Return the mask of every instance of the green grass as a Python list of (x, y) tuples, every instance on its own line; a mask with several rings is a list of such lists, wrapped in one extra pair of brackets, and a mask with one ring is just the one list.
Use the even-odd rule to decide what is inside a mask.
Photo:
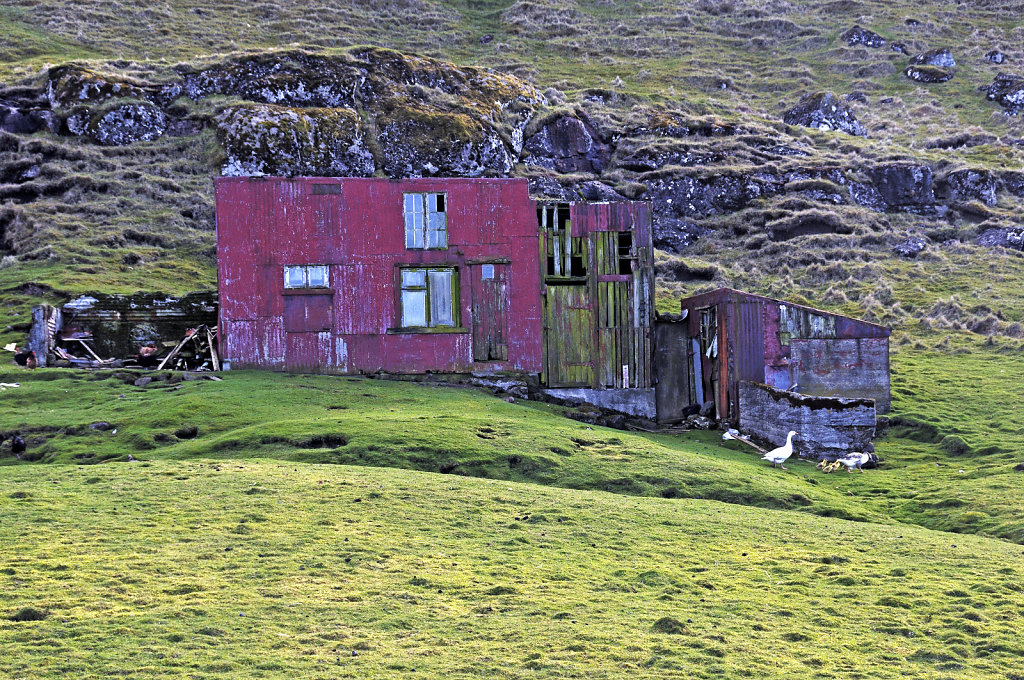
[(702, 501), (639, 498), (395, 470), (231, 460), (4, 468), (0, 612), (9, 617), (29, 607), (47, 614), (43, 621), (0, 620), (0, 672), (11, 677), (395, 677), (795, 677), (947, 677), (1005, 678), (1023, 652), (1017, 625), (1024, 560), (1019, 546), (983, 538), (936, 533), (913, 527), (873, 525)]

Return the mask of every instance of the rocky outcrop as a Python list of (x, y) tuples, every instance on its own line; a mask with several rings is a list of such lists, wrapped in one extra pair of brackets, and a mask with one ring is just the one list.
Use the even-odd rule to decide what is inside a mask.
[(600, 139), (600, 135), (584, 114), (563, 114), (555, 117), (539, 126), (536, 132), (526, 140), (523, 148), (526, 163), (542, 167), (562, 173), (583, 172), (601, 173), (607, 166), (612, 152), (611, 147)]
[(983, 89), (986, 94), (987, 99), (995, 101), (1006, 109), (1008, 113), (1017, 113), (1024, 110), (1024, 77), (1015, 74), (999, 73), (989, 87)]
[(876, 166), (868, 171), (872, 185), (885, 205), (885, 209), (910, 209), (921, 208), (933, 205), (935, 201), (933, 189), (933, 173), (930, 166), (910, 163), (894, 163)]
[(642, 177), (647, 189), (645, 196), (652, 201), (655, 214), (681, 218), (700, 219), (735, 211), (740, 209), (755, 199), (780, 193), (784, 185), (783, 179), (776, 175), (765, 173), (747, 173), (723, 172), (701, 176), (688, 174)]
[(990, 206), (995, 205), (997, 201), (996, 191), (997, 185), (997, 178), (993, 173), (986, 171), (967, 169), (953, 172), (945, 177), (943, 189), (948, 200), (956, 202), (963, 202), (976, 200)]
[(850, 109), (831, 92), (820, 92), (804, 96), (798, 103), (785, 114), (784, 123), (791, 125), (797, 125), (825, 130), (836, 130), (857, 136), (866, 136), (866, 131), (863, 125), (859, 123)]
[(301, 174), (335, 176), (373, 176), (375, 169), (374, 157), (364, 144), (358, 115), (353, 109), (333, 108), (292, 108), (259, 104), (227, 108), (216, 117), (218, 136), (228, 157), (223, 169), (224, 175), (292, 175)]
[(887, 42), (881, 35), (857, 25), (855, 25), (841, 34), (839, 38), (851, 46), (861, 45), (873, 48), (883, 47)]
[[(168, 120), (166, 115), (152, 103), (124, 103), (96, 112), (86, 110), (84, 115), (88, 120), (83, 119), (82, 130), (79, 134), (86, 134), (101, 144), (109, 146), (121, 146), (141, 141), (152, 141), (162, 136), (167, 128)], [(69, 128), (73, 124), (69, 118)]]

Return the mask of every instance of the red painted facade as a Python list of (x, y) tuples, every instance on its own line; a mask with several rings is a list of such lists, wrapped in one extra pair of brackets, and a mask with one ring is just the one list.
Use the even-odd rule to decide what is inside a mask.
[[(332, 373), (517, 372), (540, 374), (544, 365), (543, 298), (537, 204), (530, 199), (526, 179), (235, 178), (223, 177), (215, 179), (216, 192), (221, 354), (231, 367)], [(402, 326), (402, 269), (410, 267), (441, 267), (455, 271), (455, 323), (447, 328), (409, 329)], [(444, 193), (447, 224), (447, 248), (430, 250), (406, 248), (403, 196), (408, 193)], [(287, 290), (284, 283), (285, 266), (326, 265), (328, 286)], [(618, 212), (608, 206), (586, 206), (589, 219), (615, 222)]]

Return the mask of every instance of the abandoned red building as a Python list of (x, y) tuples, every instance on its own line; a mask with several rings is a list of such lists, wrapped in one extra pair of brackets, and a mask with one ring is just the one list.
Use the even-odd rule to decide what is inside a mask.
[(324, 373), (533, 373), (545, 387), (650, 390), (653, 310), (652, 238), (648, 205), (637, 202), (594, 204), (539, 203), (531, 199), (524, 179), (432, 179), (221, 177), (215, 180), (216, 194), (221, 353), (225, 366)]

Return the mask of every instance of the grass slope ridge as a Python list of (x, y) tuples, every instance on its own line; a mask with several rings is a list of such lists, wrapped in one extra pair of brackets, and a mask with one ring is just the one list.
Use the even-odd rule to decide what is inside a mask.
[[(141, 459), (229, 459), (272, 458), (301, 462), (404, 468), (639, 496), (706, 499), (871, 522), (902, 522), (958, 532), (988, 535), (1024, 543), (1024, 509), (1015, 501), (1024, 476), (1013, 469), (1022, 448), (1023, 415), (1011, 402), (986, 416), (1001, 427), (1001, 443), (988, 445), (985, 417), (964, 403), (988, 363), (1007, 366), (989, 387), (996, 394), (1024, 379), (1024, 361), (1007, 362), (992, 350), (964, 356), (964, 372), (950, 377), (942, 354), (905, 349), (897, 356), (911, 371), (894, 376), (894, 404), (906, 413), (896, 417), (889, 436), (876, 442), (884, 467), (864, 475), (821, 475), (810, 462), (794, 462), (791, 471), (770, 470), (747, 448), (737, 444), (725, 448), (717, 432), (658, 435), (594, 428), (563, 417), (559, 408), (528, 402), (508, 403), (476, 390), (331, 376), (300, 376), (255, 372), (229, 372), (223, 382), (185, 381), (167, 371), (147, 386), (135, 387), (132, 373), (43, 370), (0, 373), (0, 382), (21, 381), (21, 387), (4, 392), (0, 431), (20, 430), (30, 444), (25, 460), (84, 464)], [(19, 463), (10, 455), (0, 458), (0, 466)], [(921, 391), (918, 385), (934, 385), (935, 392)]]

